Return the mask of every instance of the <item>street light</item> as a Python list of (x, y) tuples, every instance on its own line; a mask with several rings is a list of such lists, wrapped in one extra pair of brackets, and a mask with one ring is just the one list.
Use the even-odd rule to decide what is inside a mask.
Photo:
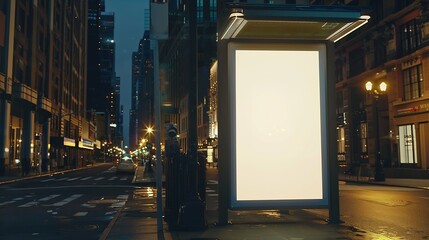
[[(148, 139), (146, 145), (148, 153), (149, 151), (149, 156), (147, 168), (147, 172), (149, 173), (153, 173), (152, 164), (152, 158), (151, 154), (152, 144), (150, 140), (151, 135), (154, 131), (155, 130), (151, 127), (147, 127), (147, 129), (146, 130)], [(158, 165), (157, 167), (159, 167)]]
[(380, 145), (379, 129), (378, 108), (378, 103), (379, 97), (380, 95), (385, 93), (387, 89), (387, 85), (385, 82), (381, 82), (378, 89), (373, 88), (374, 84), (370, 81), (368, 81), (365, 85), (365, 87), (368, 93), (374, 97), (375, 101), (375, 121), (376, 123), (375, 128), (376, 136), (375, 141), (376, 153), (375, 172), (374, 181), (378, 181), (380, 182), (385, 181), (385, 177), (383, 169), (383, 165), (381, 160)]
[(147, 127), (146, 131), (147, 133), (148, 138), (148, 142), (150, 142), (150, 136), (153, 132), (154, 131), (152, 127)]

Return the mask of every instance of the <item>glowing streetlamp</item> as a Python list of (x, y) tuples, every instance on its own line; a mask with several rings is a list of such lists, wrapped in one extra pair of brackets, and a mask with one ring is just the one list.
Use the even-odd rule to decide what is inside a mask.
[(150, 141), (151, 135), (152, 133), (153, 135), (154, 129), (151, 127), (147, 127), (146, 132), (148, 138), (148, 142), (152, 142)]
[(378, 111), (378, 101), (380, 94), (384, 94), (387, 90), (387, 85), (385, 82), (381, 82), (378, 87), (380, 87), (377, 89), (373, 88), (374, 84), (370, 81), (368, 81), (365, 85), (365, 87), (368, 93), (374, 97), (375, 101), (375, 130), (376, 134), (375, 143), (376, 154), (375, 171), (374, 181), (385, 181), (385, 177), (383, 169), (383, 166), (381, 158), (380, 147), (379, 124)]

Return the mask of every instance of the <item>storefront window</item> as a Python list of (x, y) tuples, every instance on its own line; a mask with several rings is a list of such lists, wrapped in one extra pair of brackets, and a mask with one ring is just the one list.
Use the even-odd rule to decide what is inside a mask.
[(416, 136), (415, 125), (413, 124), (409, 124), (411, 125), (407, 125), (399, 126), (399, 141), (400, 159), (400, 163), (403, 164), (416, 164), (418, 161), (417, 157), (416, 140)]

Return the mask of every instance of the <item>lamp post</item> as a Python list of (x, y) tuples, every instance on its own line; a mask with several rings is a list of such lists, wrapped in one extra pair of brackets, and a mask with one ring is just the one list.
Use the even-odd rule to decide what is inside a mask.
[[(148, 153), (149, 153), (149, 158), (147, 164), (147, 170), (145, 170), (149, 173), (153, 173), (152, 164), (152, 160), (151, 151), (153, 144), (150, 140), (151, 134), (153, 133), (154, 129), (151, 127), (147, 127), (146, 132), (148, 138), (147, 141), (146, 145)], [(157, 167), (159, 167), (158, 165)]]
[(381, 82), (378, 89), (373, 88), (374, 84), (370, 81), (368, 81), (365, 85), (365, 87), (368, 93), (374, 97), (375, 102), (374, 106), (375, 110), (375, 130), (376, 134), (375, 141), (376, 156), (374, 181), (382, 182), (385, 181), (385, 177), (383, 169), (383, 166), (381, 158), (380, 147), (379, 124), (378, 111), (378, 103), (379, 97), (380, 95), (385, 93), (387, 89), (387, 85), (385, 82)]
[(147, 127), (146, 132), (147, 132), (148, 142), (152, 142), (150, 140), (150, 135), (153, 134), (153, 130), (154, 131), (152, 127)]

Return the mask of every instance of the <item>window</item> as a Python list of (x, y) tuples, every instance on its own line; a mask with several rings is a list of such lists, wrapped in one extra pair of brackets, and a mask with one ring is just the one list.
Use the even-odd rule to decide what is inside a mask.
[(422, 42), (421, 41), (422, 37), (421, 36), (421, 31), (416, 20), (413, 20), (401, 26), (401, 47), (402, 55), (405, 55), (410, 53), (413, 52), (420, 47)]
[(415, 126), (414, 124), (411, 124), (407, 125), (399, 126), (399, 143), (400, 163), (403, 164), (417, 164), (418, 160), (417, 159), (416, 138), (416, 133)]
[(403, 100), (409, 100), (417, 98), (422, 97), (423, 93), (423, 81), (422, 66), (418, 65), (413, 67), (403, 70)]
[(365, 68), (364, 63), (365, 56), (364, 49), (362, 48), (357, 48), (349, 53), (349, 75), (350, 77), (355, 76), (364, 71)]

